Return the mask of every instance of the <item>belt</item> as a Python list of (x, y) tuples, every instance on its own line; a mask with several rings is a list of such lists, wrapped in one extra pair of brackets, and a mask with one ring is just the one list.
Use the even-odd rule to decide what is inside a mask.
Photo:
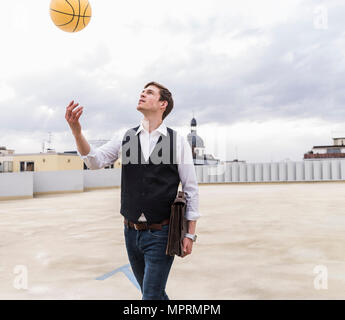
[(124, 218), (124, 224), (128, 226), (129, 227), (133, 228), (136, 230), (146, 230), (150, 229), (157, 230), (161, 230), (163, 225), (165, 225), (169, 224), (170, 220), (171, 219), (166, 219), (162, 221), (159, 223), (149, 224), (149, 225), (145, 222), (137, 223), (137, 224), (127, 220), (128, 219)]

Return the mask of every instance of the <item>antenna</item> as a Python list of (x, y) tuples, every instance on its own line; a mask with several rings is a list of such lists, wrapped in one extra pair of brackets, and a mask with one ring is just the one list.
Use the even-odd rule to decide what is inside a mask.
[(52, 134), (49, 130), (48, 135), (49, 137), (47, 142), (48, 142), (50, 150), (51, 148), (51, 142), (52, 138)]
[(48, 143), (48, 147), (47, 149), (51, 150), (52, 134), (53, 133), (49, 131), (48, 134), (48, 140), (44, 140), (43, 138), (42, 145), (42, 151), (43, 153), (46, 152), (46, 143)]

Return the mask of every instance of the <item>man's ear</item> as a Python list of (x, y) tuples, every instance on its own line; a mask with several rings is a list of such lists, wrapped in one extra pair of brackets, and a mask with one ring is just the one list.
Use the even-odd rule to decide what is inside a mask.
[(168, 102), (166, 101), (161, 101), (161, 107), (164, 107), (164, 112), (167, 106), (168, 106)]

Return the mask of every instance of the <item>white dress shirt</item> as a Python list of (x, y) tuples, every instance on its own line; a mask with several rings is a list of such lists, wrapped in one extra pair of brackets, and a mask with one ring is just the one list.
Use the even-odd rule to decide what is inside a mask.
[[(182, 190), (186, 193), (187, 204), (185, 216), (187, 220), (197, 220), (200, 216), (198, 208), (199, 201), (198, 186), (195, 169), (193, 161), (191, 148), (185, 137), (177, 133), (176, 138), (176, 157), (179, 175), (182, 186)], [(88, 155), (82, 156), (78, 153), (89, 169), (100, 169), (115, 162), (118, 158), (121, 152), (122, 144), (122, 137), (115, 135), (110, 141), (98, 148), (91, 147), (90, 151)], [(150, 133), (143, 127), (143, 120), (141, 123), (135, 135), (139, 134), (140, 142), (145, 161), (147, 161), (155, 146), (161, 134), (167, 136), (167, 128), (163, 121), (157, 129), (156, 129)], [(140, 221), (145, 221), (145, 217), (141, 217)]]

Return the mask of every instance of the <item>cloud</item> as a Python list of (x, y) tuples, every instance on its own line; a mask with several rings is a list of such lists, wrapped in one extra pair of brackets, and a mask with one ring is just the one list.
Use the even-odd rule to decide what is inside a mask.
[(9, 101), (15, 97), (15, 92), (14, 88), (11, 87), (5, 84), (0, 84), (0, 103), (8, 102)]
[[(11, 19), (9, 32), (3, 36), (3, 58), (0, 64), (3, 72), (0, 76), (0, 106), (2, 123), (0, 133), (18, 132), (18, 136), (35, 132), (42, 136), (51, 131), (64, 138), (69, 131), (64, 115), (67, 104), (73, 99), (85, 107), (81, 125), (90, 137), (110, 138), (113, 131), (136, 125), (141, 117), (136, 108), (140, 91), (147, 82), (154, 80), (162, 83), (172, 90), (176, 106), (166, 121), (169, 125), (182, 128), (188, 126), (193, 110), (200, 124), (212, 123), (216, 126), (232, 126), (251, 123), (270, 123), (275, 120), (283, 122), (322, 119), (328, 123), (327, 128), (345, 121), (345, 94), (343, 89), (345, 60), (344, 55), (345, 41), (343, 27), (344, 5), (339, 1), (290, 1), (286, 2), (266, 1), (255, 3), (251, 1), (189, 1), (160, 2), (151, 1), (116, 4), (93, 3), (93, 18), (87, 29), (77, 34), (66, 34), (53, 26), (47, 13), (45, 0), (29, 6), (22, 1), (20, 15), (24, 15), (27, 28), (23, 32), (23, 25), (16, 27)], [(327, 10), (327, 29), (315, 28), (315, 9), (318, 5)], [(293, 134), (293, 125), (286, 130), (286, 135)], [(36, 11), (36, 20), (29, 19)], [(74, 140), (68, 140), (68, 147)]]

